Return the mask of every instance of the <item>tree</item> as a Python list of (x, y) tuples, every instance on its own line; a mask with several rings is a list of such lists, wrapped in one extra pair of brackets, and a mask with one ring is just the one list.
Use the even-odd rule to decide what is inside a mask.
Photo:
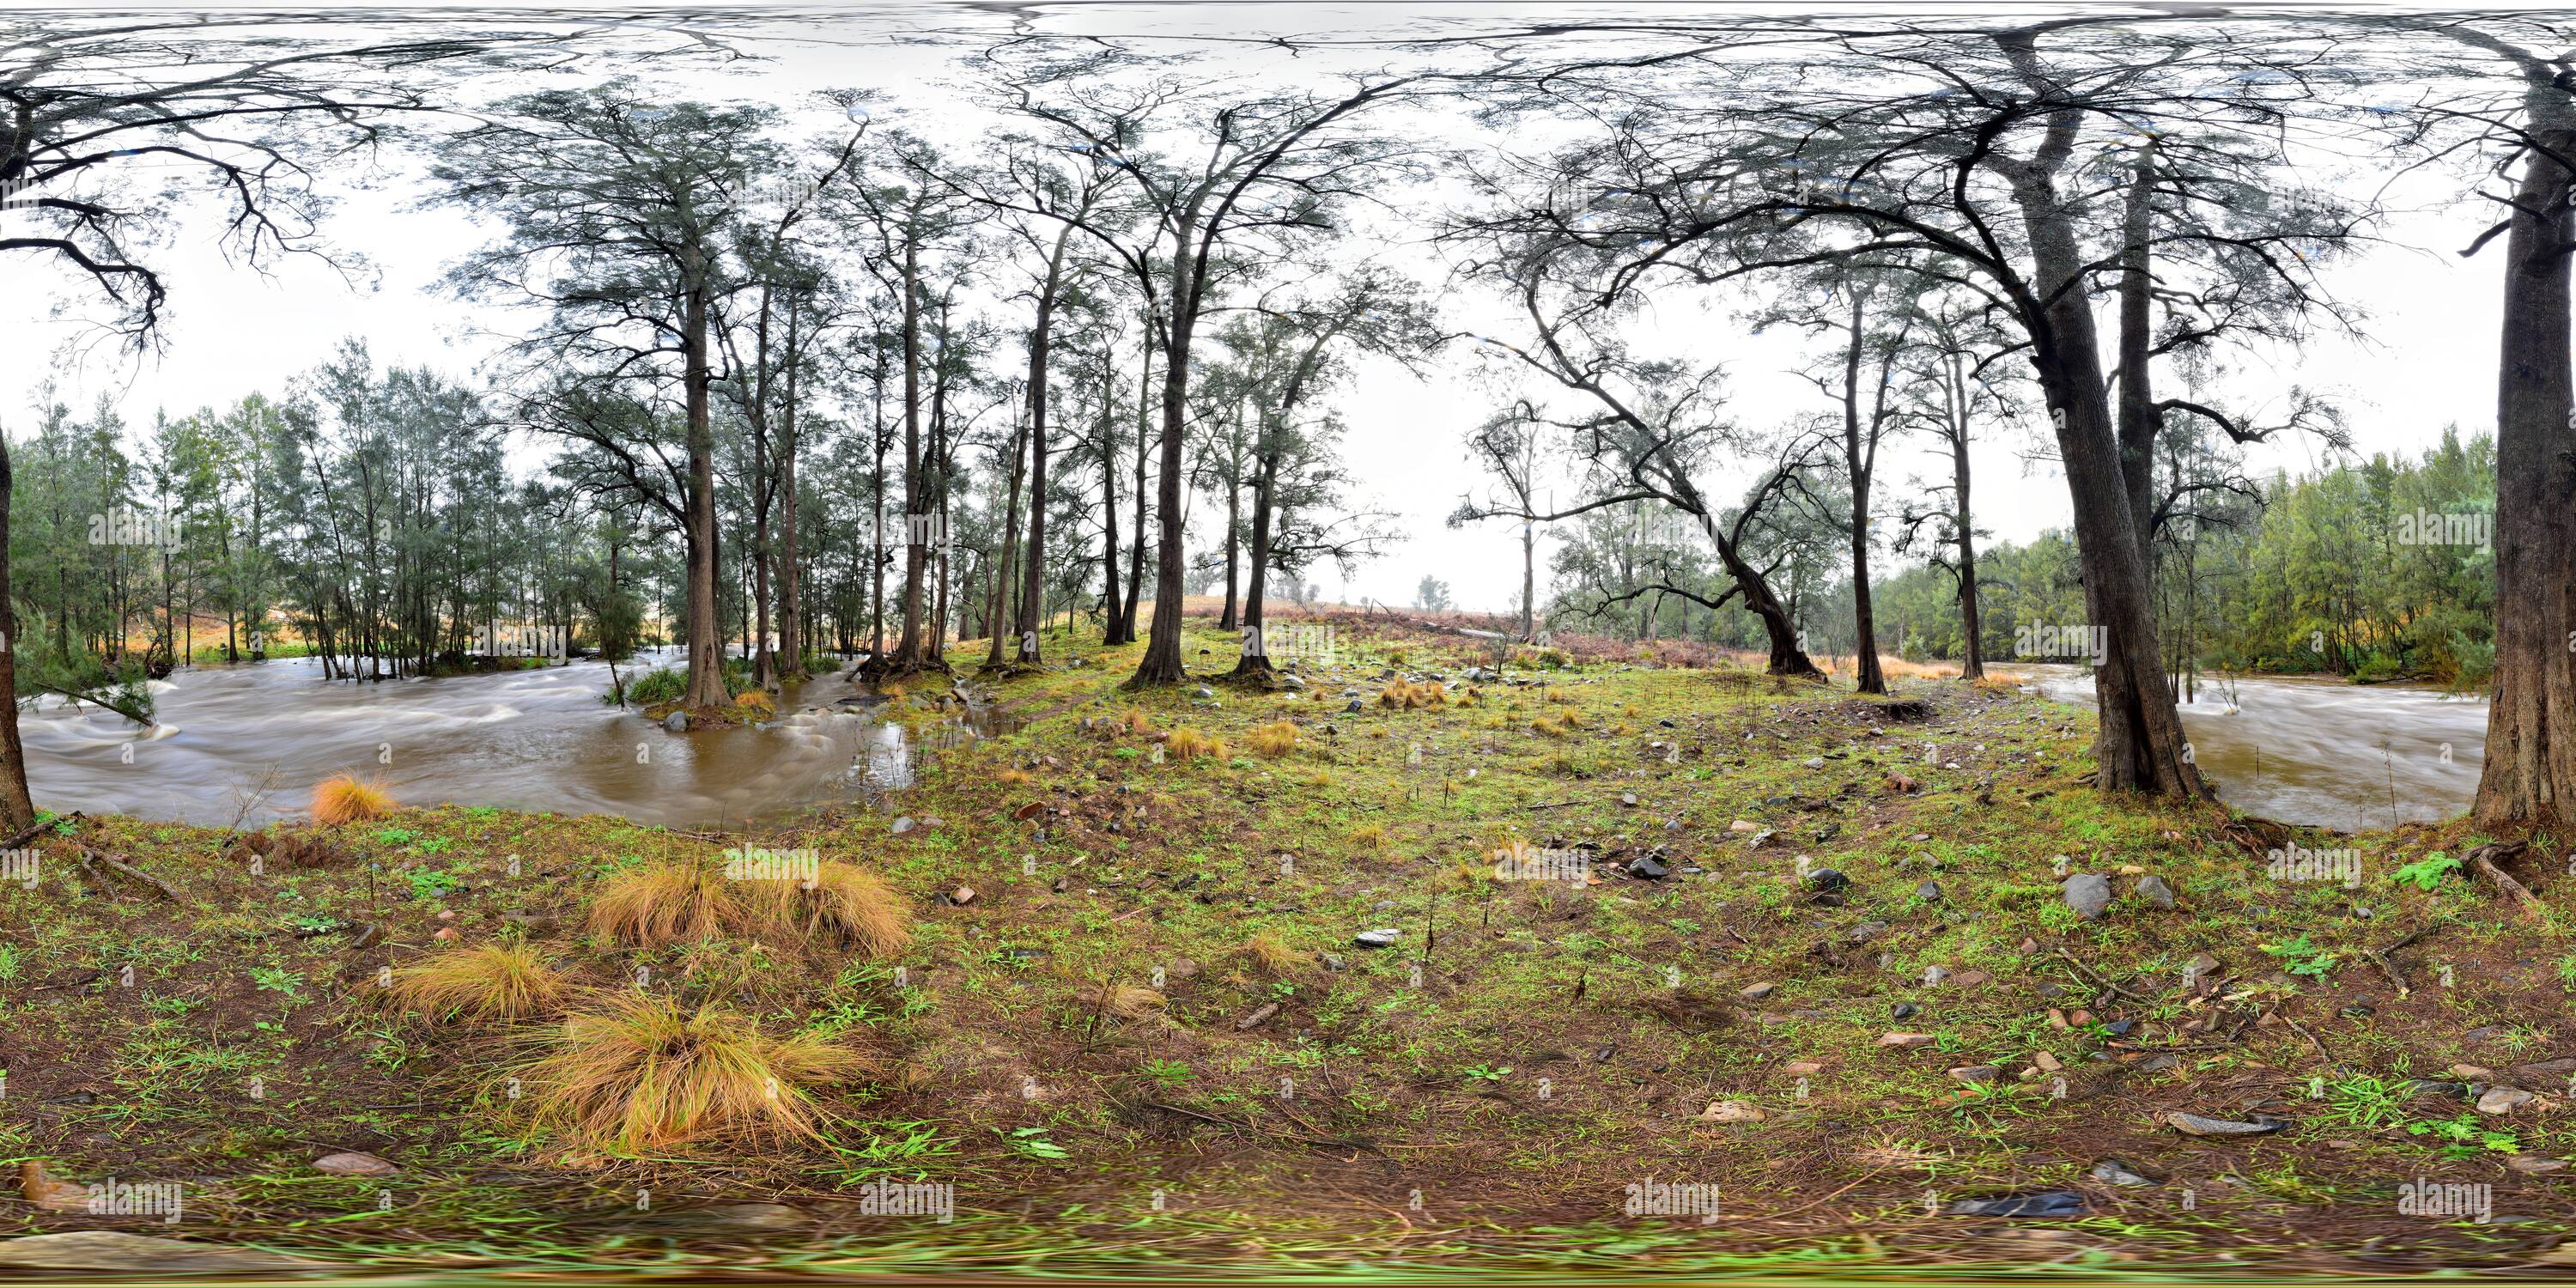
[[(1447, 521), (1453, 528), (1484, 514), (1505, 513), (1533, 514), (1538, 510), (1537, 475), (1541, 465), (1541, 438), (1536, 408), (1524, 399), (1489, 418), (1468, 436), (1469, 457), (1498, 481), (1503, 491), (1481, 503), (1465, 497)], [(1535, 590), (1535, 521), (1524, 518), (1520, 525), (1524, 571), (1520, 600), (1520, 639), (1528, 644), (1536, 641)]]
[[(762, 107), (659, 106), (644, 85), (622, 77), (590, 90), (543, 91), (506, 100), (495, 119), (440, 141), (433, 171), (444, 202), (499, 216), (503, 238), (450, 271), (450, 286), (468, 297), (523, 299), (548, 309), (549, 323), (508, 346), (528, 367), (567, 368), (590, 381), (639, 384), (656, 396), (675, 390), (683, 414), (685, 475), (678, 513), (686, 547), (687, 706), (710, 707), (727, 703), (718, 623), (718, 543), (711, 390), (715, 378), (712, 333), (720, 300), (745, 280), (725, 253), (740, 235), (756, 177), (780, 168), (776, 145), (765, 138), (775, 113)], [(634, 422), (577, 413), (568, 421), (549, 418), (538, 423), (609, 427)]]
[[(1000, 78), (997, 94), (1010, 110), (1053, 132), (1059, 142), (1115, 168), (1129, 182), (1147, 217), (1147, 232), (1140, 237), (1091, 219), (1072, 220), (1125, 267), (1146, 300), (1150, 347), (1162, 353), (1158, 575), (1155, 611), (1146, 654), (1129, 684), (1138, 687), (1178, 683), (1184, 676), (1180, 635), (1184, 586), (1182, 472), (1194, 343), (1200, 322), (1232, 282), (1254, 270), (1260, 257), (1281, 258), (1318, 232), (1330, 230), (1337, 207), (1367, 197), (1408, 169), (1412, 148), (1398, 140), (1352, 133), (1347, 122), (1371, 107), (1409, 93), (1417, 78), (1360, 80), (1339, 96), (1296, 91), (1237, 100), (1196, 80), (1168, 74), (1131, 85), (1114, 76), (1127, 57), (1116, 54), (1040, 65)], [(1192, 123), (1169, 155), (1156, 149), (1177, 116)]]

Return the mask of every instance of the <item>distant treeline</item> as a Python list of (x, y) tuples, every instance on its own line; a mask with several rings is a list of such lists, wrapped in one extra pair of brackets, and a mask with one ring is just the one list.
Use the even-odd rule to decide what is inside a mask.
[[(2495, 457), (2492, 437), (2451, 431), (2416, 459), (2382, 455), (2305, 474), (2234, 480), (2184, 498), (2160, 531), (2156, 592), (2168, 669), (2325, 672), (2368, 680), (2415, 677), (2482, 686), (2493, 666)], [(1730, 647), (1759, 648), (1765, 636), (1758, 620), (1732, 605), (1714, 612), (1675, 596), (1641, 595), (1607, 614), (1575, 611), (1603, 599), (1583, 578), (1616, 584), (1622, 567), (1671, 567), (1622, 547), (1609, 520), (1567, 528), (1571, 542), (1558, 561), (1558, 622), (1625, 635), (1705, 639)], [(2078, 554), (2069, 534), (2052, 530), (2025, 544), (2000, 543), (1977, 552), (1982, 652), (1991, 665), (2027, 659), (2037, 629), (2087, 623)], [(1966, 652), (1955, 578), (1948, 568), (1919, 564), (1873, 584), (1880, 638), (1908, 661), (1957, 660)], [(1791, 589), (1793, 608), (1816, 651), (1846, 653), (1852, 644), (1850, 584), (1820, 559), (1786, 548), (1782, 584)]]

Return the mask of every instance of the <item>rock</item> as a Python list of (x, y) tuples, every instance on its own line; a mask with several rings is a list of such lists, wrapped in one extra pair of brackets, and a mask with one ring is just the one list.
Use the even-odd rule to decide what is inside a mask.
[(1913, 897), (1927, 903), (1937, 903), (1943, 901), (1943, 891), (1936, 881), (1926, 880), (1918, 885)]
[(1322, 955), (1322, 962), (1326, 970), (1333, 972), (1339, 972), (1347, 969), (1347, 960), (1338, 954), (1326, 953)]
[(1213, 699), (1216, 695), (1212, 689), (1206, 686), (1200, 686), (1194, 689), (1194, 697), (1202, 700)]
[(2258, 1115), (2258, 1121), (2243, 1121), (2213, 1118), (2180, 1111), (2166, 1114), (2166, 1122), (2175, 1129), (2189, 1135), (2204, 1137), (2250, 1136), (2277, 1132), (2289, 1124), (2284, 1120)]
[(1625, 807), (1635, 807), (1638, 803), (1638, 797), (1633, 793), (1623, 793), (1620, 798), (1620, 803)]
[(2074, 1191), (2055, 1190), (2028, 1194), (1985, 1199), (1959, 1200), (1944, 1210), (1950, 1215), (2006, 1217), (2060, 1218), (2084, 1215), (2087, 1209), (2084, 1197)]
[(1803, 767), (1812, 770), (1822, 770), (1825, 766), (1825, 762), (1821, 756), (1809, 758), (1801, 763)]
[(1998, 1066), (1990, 1065), (1955, 1066), (1947, 1071), (1948, 1076), (1957, 1081), (1968, 1084), (1983, 1084), (1993, 1082), (1999, 1072)]
[(1776, 982), (1765, 981), (1746, 986), (1738, 992), (1740, 996), (1749, 1000), (1761, 1000), (1773, 994), (1778, 986)]
[(1401, 929), (1383, 928), (1363, 931), (1356, 936), (1354, 941), (1358, 946), (1366, 948), (1390, 948), (1397, 945), (1402, 933)]
[(1713, 1102), (1698, 1115), (1697, 1121), (1723, 1123), (1761, 1121), (1767, 1118), (1767, 1113), (1758, 1107), (1740, 1100), (1722, 1100)]
[(1840, 894), (1850, 886), (1849, 878), (1837, 869), (1829, 868), (1817, 868), (1808, 873), (1804, 883), (1812, 894)]
[(2505, 1160), (2508, 1169), (2527, 1174), (2547, 1174), (2563, 1170), (2569, 1166), (2568, 1160), (2563, 1159), (2516, 1155)]
[(1847, 935), (1852, 943), (1863, 943), (1888, 929), (1888, 923), (1880, 921), (1872, 920), (1863, 922), (1851, 928)]
[(2063, 887), (2064, 902), (2083, 920), (2096, 920), (2108, 906), (2113, 895), (2108, 879), (2098, 874), (2081, 873), (2069, 877)]
[(1824, 1067), (1820, 1062), (1803, 1060), (1789, 1062), (1783, 1066), (1783, 1073), (1790, 1076), (1804, 1076), (1820, 1073)]
[(2508, 1086), (2494, 1086), (2487, 1089), (2478, 1099), (2475, 1106), (2478, 1112), (2490, 1115), (2506, 1115), (2538, 1098), (2533, 1093)]
[(946, 897), (951, 906), (966, 906), (972, 903), (976, 897), (976, 893), (971, 887), (962, 885), (947, 893)]
[(1934, 1035), (1921, 1033), (1890, 1032), (1882, 1035), (1876, 1042), (1876, 1046), (1904, 1049), (1908, 1049), (1931, 1045), (1936, 1041)]
[(1344, 709), (1345, 714), (1360, 714), (1365, 710), (1363, 702), (1355, 698), (1348, 701)]
[(666, 715), (661, 722), (666, 731), (674, 734), (685, 733), (689, 726), (689, 719), (685, 711), (675, 710)]
[(2048, 1050), (2038, 1050), (2033, 1053), (2031, 1060), (2033, 1066), (2043, 1072), (2052, 1073), (2062, 1071), (2062, 1063)]
[(63, 1271), (93, 1271), (160, 1275), (265, 1273), (312, 1269), (317, 1263), (242, 1248), (137, 1235), (119, 1231), (85, 1230), (0, 1239), (0, 1265)]
[(2177, 905), (2176, 893), (2160, 876), (2147, 875), (2138, 882), (2137, 893), (2140, 898), (2160, 909), (2174, 909)]
[(368, 1153), (352, 1151), (330, 1153), (315, 1160), (312, 1165), (318, 1171), (333, 1175), (350, 1176), (384, 1176), (396, 1174), (400, 1170), (388, 1161)]
[(1990, 981), (1991, 976), (1988, 972), (1972, 969), (1957, 973), (1952, 980), (1953, 987), (1971, 988), (1980, 986)]
[(916, 821), (909, 816), (901, 816), (894, 821), (891, 828), (891, 835), (904, 835), (916, 829), (918, 825)]
[(1280, 1008), (1278, 1003), (1272, 1002), (1263, 1005), (1237, 1021), (1235, 1027), (1240, 1031), (1247, 1031), (1258, 1027), (1276, 1015)]
[(1921, 978), (1923, 985), (1927, 987), (1936, 987), (1948, 980), (1950, 973), (1946, 967), (1935, 965), (1926, 968)]
[(1293, 674), (1287, 674), (1280, 677), (1280, 682), (1283, 689), (1290, 691), (1303, 691), (1307, 689), (1307, 683), (1301, 678)]
[(1629, 863), (1626, 870), (1631, 876), (1649, 880), (1660, 880), (1668, 874), (1668, 867), (1651, 856), (1639, 856)]
[(2184, 963), (2184, 971), (2195, 980), (2205, 981), (2211, 979), (2221, 966), (2220, 961), (2205, 951), (2194, 955)]
[(561, 918), (557, 915), (518, 910), (508, 910), (501, 914), (504, 922), (517, 927), (529, 938), (540, 938), (554, 933), (560, 928)]
[(1918, 1009), (1916, 1005), (1910, 1002), (1898, 1002), (1891, 1009), (1891, 1018), (1900, 1021), (1911, 1017), (1917, 1013)]
[(1762, 830), (1759, 824), (1740, 818), (1732, 821), (1729, 825), (1729, 831), (1735, 833), (1752, 833)]
[(2145, 1186), (2155, 1184), (2153, 1180), (2135, 1171), (2119, 1160), (2106, 1159), (2097, 1163), (2089, 1174), (2092, 1179), (2108, 1185), (2131, 1187)]
[(2542, 1082), (2560, 1080), (2572, 1072), (2576, 1072), (2576, 1058), (2561, 1058), (2514, 1065), (2507, 1071), (2518, 1081)]

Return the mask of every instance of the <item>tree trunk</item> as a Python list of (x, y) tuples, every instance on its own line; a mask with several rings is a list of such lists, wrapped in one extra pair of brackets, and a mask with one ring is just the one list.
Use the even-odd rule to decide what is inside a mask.
[(1061, 229), (1041, 293), (1031, 335), (1028, 391), (1030, 498), (1021, 593), (1014, 628), (1018, 635), (1016, 662), (1034, 667), (1042, 662), (1040, 635), (1045, 595), (1045, 531), (1047, 516), (1047, 425), (1053, 318), (1062, 281), (1062, 268), (1075, 232), (1069, 224)]
[(915, 671), (922, 665), (921, 600), (925, 560), (921, 454), (920, 447), (920, 324), (917, 245), (907, 242), (901, 284), (904, 294), (902, 319), (905, 480), (904, 490), (905, 564), (899, 640), (890, 663), (878, 669), (895, 675)]
[(1121, 636), (1122, 599), (1120, 594), (1117, 502), (1118, 462), (1113, 454), (1115, 446), (1112, 430), (1114, 400), (1104, 374), (1101, 412), (1097, 443), (1102, 475), (1103, 498), (1104, 570), (1105, 646), (1130, 642)]
[(801, 354), (797, 331), (799, 295), (789, 294), (788, 356), (785, 377), (785, 394), (777, 449), (781, 511), (779, 518), (778, 588), (779, 680), (791, 682), (806, 680), (804, 632), (805, 628), (801, 589), (797, 468), (797, 423), (799, 408)]
[(1869, 429), (1869, 442), (1865, 451), (1858, 400), (1865, 331), (1866, 292), (1847, 282), (1851, 297), (1848, 348), (1845, 364), (1844, 418), (1846, 467), (1850, 489), (1851, 550), (1856, 631), (1855, 666), (1858, 693), (1884, 695), (1887, 687), (1879, 662), (1869, 575), (1869, 494), (1879, 422), (1874, 414)]
[(2034, 272), (2023, 321), (2033, 341), (2032, 358), (2048, 405), (2070, 494), (2091, 626), (2104, 634), (2103, 662), (2096, 667), (2098, 730), (2093, 748), (2099, 788), (2194, 798), (2206, 797), (2158, 658), (2158, 634), (2100, 361), (2092, 310), (2079, 275), (2083, 262), (2074, 231), (2075, 211), (2057, 194), (2052, 175), (2066, 157), (2057, 140), (2072, 140), (2073, 119), (2055, 121), (2041, 160), (2014, 166), (2008, 176), (2029, 238)]
[(2132, 520), (2150, 592), (2155, 579), (2153, 482), (2156, 439), (2161, 429), (2161, 416), (2154, 408), (2150, 351), (2152, 320), (2151, 209), (2154, 145), (2152, 141), (2141, 148), (2125, 200), (2118, 294), (2120, 378), (2118, 416), (2119, 451)]
[(1234, 675), (1239, 677), (1263, 675), (1273, 671), (1265, 625), (1266, 582), (1275, 509), (1276, 479), (1283, 445), (1272, 442), (1269, 451), (1257, 452), (1253, 487), (1253, 510), (1249, 575), (1241, 629), (1244, 643)]
[(1140, 394), (1133, 489), (1129, 492), (1134, 505), (1128, 556), (1127, 593), (1116, 643), (1134, 643), (1137, 638), (1137, 626), (1143, 577), (1144, 534), (1149, 510), (1145, 501), (1147, 456), (1152, 437), (1150, 433), (1150, 409), (1153, 405), (1151, 356), (1154, 351), (1150, 329), (1146, 337), (1140, 381)]
[[(1959, 403), (1954, 435), (1951, 439), (1954, 472), (1955, 526), (1958, 551), (1958, 594), (1964, 635), (1962, 680), (1973, 682), (1984, 678), (1981, 642), (1981, 624), (1970, 501), (1970, 465), (1965, 402)], [(1964, 377), (1956, 383), (1964, 397)], [(1960, 360), (1953, 356), (1954, 375)]]
[(711, 375), (708, 348), (709, 290), (704, 280), (703, 253), (692, 265), (684, 308), (684, 380), (689, 481), (685, 502), (686, 538), (688, 672), (683, 704), (691, 708), (721, 706), (729, 700), (722, 672), (722, 654), (717, 615), (717, 526), (710, 400)]
[[(1191, 287), (1173, 292), (1163, 381), (1160, 474), (1157, 482), (1158, 534), (1155, 607), (1145, 655), (1127, 683), (1132, 688), (1177, 684), (1185, 678), (1182, 641), (1183, 606), (1183, 518), (1181, 489), (1190, 353), (1197, 309)], [(1196, 223), (1184, 217), (1176, 227), (1172, 282), (1189, 283), (1194, 277), (1189, 248), (1196, 235)]]
[(2541, 147), (2526, 151), (2520, 190), (2507, 235), (2499, 380), (2494, 543), (2497, 584), (2496, 667), (2484, 761), (2470, 816), (2476, 825), (2557, 824), (2576, 818), (2576, 658), (2576, 387), (2571, 387), (2570, 342), (2570, 173), (2555, 160), (2576, 145), (2576, 114), (2555, 86), (2535, 86), (2526, 98)]
[(34, 825), (34, 810), (28, 785), (20, 729), (14, 658), (17, 633), (7, 544), (14, 480), (12, 464), (5, 439), (0, 439), (0, 827), (14, 834)]

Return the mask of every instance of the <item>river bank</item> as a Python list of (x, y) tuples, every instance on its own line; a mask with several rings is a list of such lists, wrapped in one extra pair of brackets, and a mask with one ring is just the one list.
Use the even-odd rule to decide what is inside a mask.
[[(268, 830), (320, 846), (320, 862), (255, 872), (222, 830), (98, 817), (42, 839), (39, 880), (0, 887), (0, 1001), (10, 1035), (3, 1158), (36, 1160), (59, 1182), (170, 1181), (189, 1201), (179, 1232), (391, 1267), (470, 1256), (559, 1265), (751, 1257), (849, 1267), (1429, 1265), (1697, 1267), (1816, 1258), (1836, 1267), (2064, 1259), (2186, 1269), (2228, 1260), (2291, 1269), (2528, 1263), (2567, 1233), (2558, 1062), (2576, 1061), (2565, 999), (2576, 947), (2457, 870), (2399, 883), (2394, 872), (2475, 839), (2415, 824), (2355, 837), (2244, 823), (2216, 807), (2109, 801), (2084, 788), (2085, 713), (2011, 690), (1903, 680), (1894, 706), (1723, 671), (1541, 665), (1401, 632), (1342, 640), (1282, 691), (1210, 683), (1139, 697), (1117, 689), (1135, 650), (990, 684), (1030, 725), (948, 751), (905, 787), (726, 835), (467, 805), (405, 810), (378, 822)], [(813, 1137), (709, 1131), (643, 1151), (531, 1119), (532, 1061), (641, 983), (643, 995), (727, 1015), (730, 1030), (850, 1046), (866, 1070), (797, 1083), (821, 1128)], [(602, 894), (639, 871), (679, 863), (722, 873), (749, 848), (880, 873), (909, 908), (909, 944), (879, 955), (749, 922), (634, 944), (599, 920)], [(508, 943), (528, 946), (566, 978), (560, 999), (516, 1022), (463, 1025), (389, 999), (380, 972)], [(2487, 1187), (2500, 1225), (2461, 1226), (2406, 1211), (2398, 1188), (2421, 1178)], [(20, 1231), (163, 1226), (17, 1203), (0, 1210)], [(947, 1187), (954, 1213), (886, 1209), (881, 1183)], [(2561, 895), (2555, 850), (2506, 860), (2545, 900)], [(349, 1150), (395, 1169), (372, 1177), (314, 1168)], [(1204, 671), (1232, 663), (1224, 636), (1190, 640)], [(2497, 1088), (2530, 1097), (2483, 1113)]]

